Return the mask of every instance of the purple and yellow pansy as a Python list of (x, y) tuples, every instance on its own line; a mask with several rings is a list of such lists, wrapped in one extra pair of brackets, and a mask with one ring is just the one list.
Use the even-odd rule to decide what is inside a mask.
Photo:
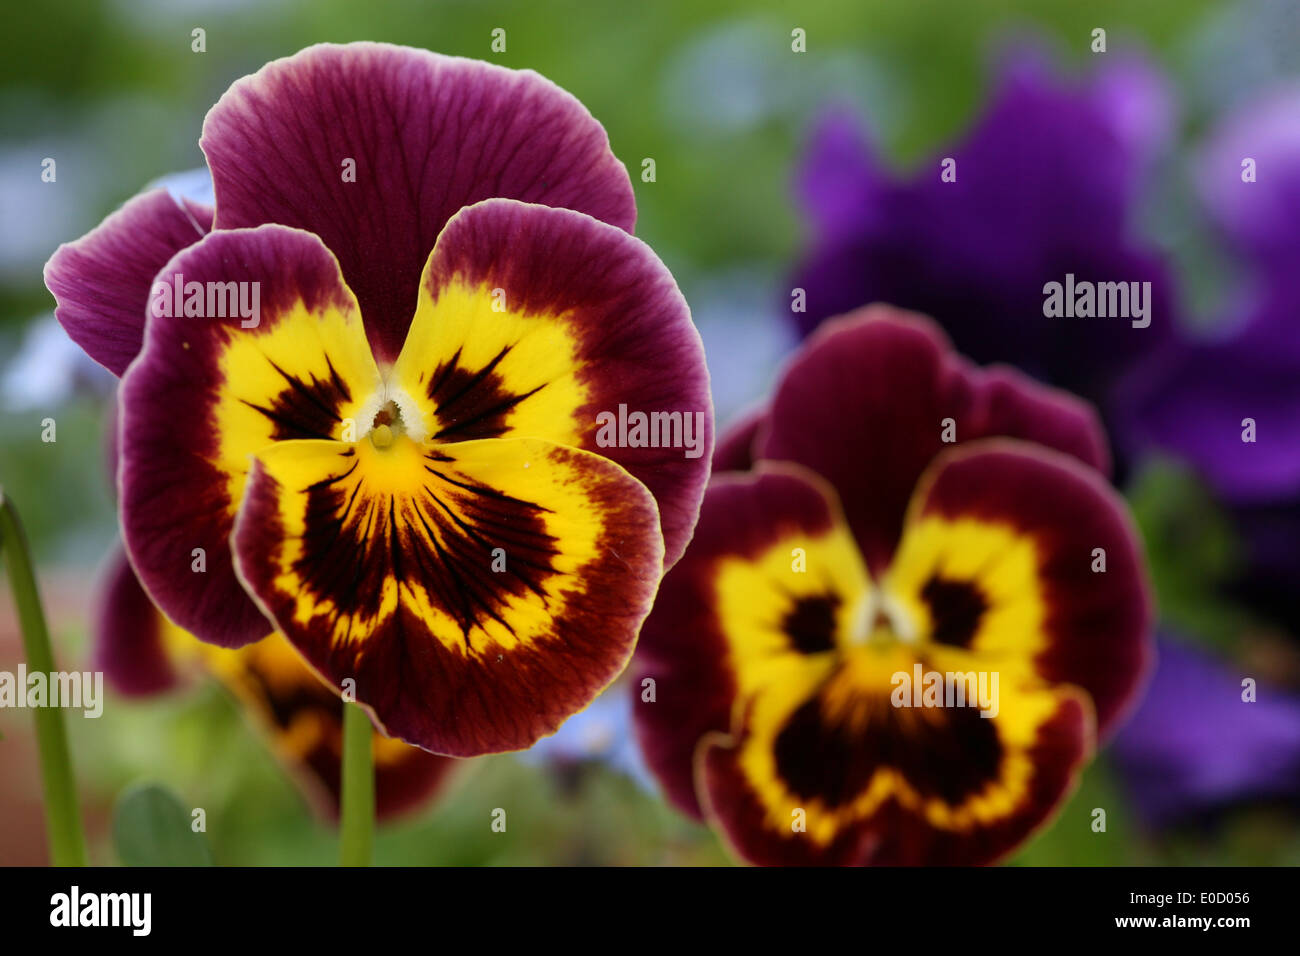
[[(321, 681), (280, 633), (241, 648), (229, 649), (202, 642), (173, 625), (150, 601), (121, 550), (112, 552), (99, 589), (93, 633), (93, 665), (119, 694), (134, 698), (151, 697), (190, 687), (205, 675), (213, 677), (228, 691), (317, 812), (328, 821), (338, 819), (342, 764), (343, 706), (338, 694)], [(373, 731), (376, 816), (382, 820), (419, 809), (437, 796), (459, 762), (394, 740)]]
[[(671, 275), (649, 248), (629, 234), (636, 214), (630, 181), (599, 125), (575, 99), (535, 74), (383, 44), (314, 46), (235, 83), (208, 114), (200, 141), (214, 179), (215, 209), (147, 192), (52, 258), (45, 273), (63, 326), (90, 355), (122, 377), (118, 480), (125, 549), (145, 591), (174, 625), (212, 644), (238, 649), (278, 630), (332, 688), (353, 680), (356, 697), (386, 734), (441, 754), (463, 756), (525, 748), (585, 706), (626, 666), (664, 570), (681, 556), (698, 516), (712, 444), (711, 402), (700, 340)], [(656, 444), (601, 441), (598, 417), (620, 408), (700, 417), (703, 456)]]
[[(750, 416), (721, 442), (693, 544), (665, 578), (634, 663), (637, 730), (649, 764), (675, 806), (718, 827), (738, 856), (759, 864), (975, 864), (1002, 859), (1051, 816), (1094, 751), (1127, 710), (1151, 661), (1150, 602), (1140, 544), (1124, 506), (1106, 480), (1109, 452), (1092, 408), (1007, 368), (980, 369), (959, 357), (928, 318), (875, 305), (826, 324), (813, 335), (782, 376), (769, 407)], [(917, 672), (987, 678), (995, 690), (993, 706), (911, 706), (894, 692)]]

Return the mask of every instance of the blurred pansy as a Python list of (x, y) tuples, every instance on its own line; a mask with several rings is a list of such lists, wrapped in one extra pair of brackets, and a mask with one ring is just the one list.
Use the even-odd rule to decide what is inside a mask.
[(683, 560), (668, 573), (641, 640), (634, 669), (638, 734), (649, 764), (676, 806), (717, 826), (740, 857), (756, 863), (893, 864), (985, 863), (1005, 856), (1053, 813), (1096, 746), (1116, 725), (1138, 688), (1149, 659), (1149, 605), (1143, 556), (1125, 508), (1104, 477), (1108, 456), (1095, 415), (1084, 403), (1006, 368), (979, 369), (957, 355), (935, 325), (925, 318), (878, 305), (825, 324), (792, 360), (768, 409), (751, 414), (719, 448), (718, 464), (746, 470), (714, 473), (695, 537)]
[[(278, 633), (240, 649), (228, 649), (201, 642), (173, 625), (150, 602), (121, 550), (115, 550), (108, 561), (99, 596), (94, 629), (94, 665), (120, 694), (132, 697), (148, 697), (193, 684), (204, 673), (215, 677), (228, 690), (313, 805), (327, 819), (337, 819), (340, 793), (343, 704), (336, 693), (309, 669), (295, 649)], [(376, 813), (381, 819), (417, 809), (437, 795), (457, 761), (389, 738), (375, 731), (373, 738)]]
[[(673, 278), (649, 248), (628, 234), (635, 217), (631, 184), (600, 126), (576, 100), (537, 75), (390, 45), (314, 46), (235, 83), (207, 115), (201, 141), (214, 180), (215, 210), (156, 191), (136, 198), (89, 235), (56, 251), (45, 273), (68, 334), (122, 378), (119, 481), (124, 542), (144, 589), (172, 622), (208, 642), (236, 648), (278, 630), (336, 688), (348, 679), (386, 734), (456, 757), (527, 747), (583, 707), (623, 669), (663, 572), (680, 556), (698, 515), (712, 443), (711, 406), (701, 344)], [(602, 413), (672, 416), (692, 424), (699, 454), (631, 432), (611, 442)]]
[[(1171, 102), (1157, 74), (1133, 54), (1114, 53), (1086, 80), (1070, 84), (1057, 77), (1043, 52), (1028, 46), (1014, 49), (1006, 59), (987, 106), (969, 133), (904, 179), (896, 176), (875, 156), (858, 121), (846, 111), (828, 112), (814, 130), (797, 177), (797, 191), (810, 221), (811, 243), (791, 282), (806, 293), (806, 310), (791, 315), (805, 334), (826, 318), (872, 302), (885, 302), (931, 315), (945, 328), (961, 352), (979, 362), (1003, 361), (1095, 402), (1109, 418), (1108, 393), (1133, 363), (1169, 334), (1175, 309), (1172, 280), (1163, 258), (1137, 235), (1134, 224), (1137, 192), (1171, 131)], [(1150, 283), (1142, 319), (1045, 317), (1045, 285), (1075, 283)]]

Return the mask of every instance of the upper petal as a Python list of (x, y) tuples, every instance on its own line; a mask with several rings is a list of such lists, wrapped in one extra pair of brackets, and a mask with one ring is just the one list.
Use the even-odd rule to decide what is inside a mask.
[(703, 348), (685, 302), (669, 272), (646, 245), (622, 231), (578, 212), (495, 198), (464, 209), (449, 222), (428, 261), (410, 334), (394, 369), (394, 380), (418, 405), (421, 433), (440, 443), (495, 437), (537, 438), (588, 450), (617, 462), (648, 487), (659, 505), (668, 565), (676, 561), (690, 537), (708, 476), (714, 425)]
[[(414, 311), (420, 274), (442, 228), (460, 208), (489, 197), (505, 197), (579, 210), (629, 231), (635, 222), (634, 197), (625, 168), (611, 153), (605, 131), (575, 98), (536, 74), (384, 43), (321, 44), (272, 63), (235, 83), (208, 114), (201, 142), (214, 178), (218, 229), (276, 223), (304, 228), (320, 236), (339, 259), (346, 280), (358, 297), (376, 357), (390, 362), (399, 352)], [(353, 161), (356, 176), (344, 176), (347, 160)]]
[[(176, 257), (159, 273), (158, 313), (181, 282), (182, 300), (191, 301), (188, 291), (199, 291), (198, 316), (150, 314), (145, 349), (123, 380), (121, 390), (119, 490), (124, 539), (143, 586), (172, 621), (204, 640), (233, 647), (264, 637), (271, 628), (234, 577), (228, 540), (252, 455), (279, 439), (343, 436), (349, 419), (362, 432), (366, 405), (379, 390), (379, 374), (369, 350), (355, 302), (328, 250), (309, 233), (273, 225), (251, 230), (218, 230)], [(249, 315), (246, 319), (225, 295), (232, 290)]]
[(45, 283), (56, 299), (55, 315), (70, 337), (94, 359), (120, 376), (142, 348), (150, 288), (159, 270), (178, 252), (200, 240), (212, 227), (212, 208), (175, 197), (161, 187), (135, 196), (84, 237), (59, 247), (45, 266)]
[(324, 441), (283, 441), (258, 454), (234, 536), (241, 576), (267, 612), (317, 671), (338, 688), (351, 678), (357, 696), (389, 734), (437, 753), (461, 756), (526, 748), (588, 704), (624, 667), (657, 587), (662, 567), (662, 541), (653, 499), (641, 484), (608, 459), (535, 439), (490, 439), (446, 445), (420, 445), (403, 435), (381, 448), (366, 439), (354, 445)]
[(1068, 453), (1089, 466), (1105, 471), (1109, 462), (1104, 435), (1092, 407), (1068, 394), (1036, 383), (1008, 368), (981, 370), (954, 353), (940, 330), (927, 318), (876, 305), (828, 323), (795, 358), (777, 386), (766, 432), (759, 431), (756, 457), (799, 462), (827, 479), (836, 489), (869, 566), (876, 572), (884, 569), (898, 541), (907, 504), (919, 478), (936, 455), (951, 444), (944, 439), (949, 418), (956, 443), (997, 435), (1020, 438)]

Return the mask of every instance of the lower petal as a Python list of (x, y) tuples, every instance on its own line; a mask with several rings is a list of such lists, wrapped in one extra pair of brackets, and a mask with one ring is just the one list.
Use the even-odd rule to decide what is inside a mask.
[(352, 679), (357, 700), (370, 710), (387, 734), (437, 753), (464, 756), (526, 748), (584, 707), (623, 669), (657, 588), (663, 554), (655, 502), (644, 486), (606, 458), (532, 439), (490, 439), (433, 447), (399, 436), (389, 445), (303, 441), (281, 442), (257, 455), (234, 536), (240, 576), (265, 610), (316, 670), (337, 688)]
[(856, 650), (827, 680), (812, 688), (793, 688), (755, 698), (744, 728), (736, 736), (716, 735), (702, 743), (697, 767), (708, 810), (740, 857), (759, 864), (876, 865), (984, 864), (1004, 856), (1050, 816), (1073, 784), (1076, 770), (1091, 753), (1092, 719), (1086, 696), (1075, 690), (1026, 685), (1003, 686), (994, 696), (996, 717), (972, 706), (928, 706), (907, 696), (901, 706), (889, 689), (895, 674), (911, 674), (918, 663), (927, 672), (965, 674), (977, 666), (968, 655), (950, 653), (924, 659), (896, 646)]

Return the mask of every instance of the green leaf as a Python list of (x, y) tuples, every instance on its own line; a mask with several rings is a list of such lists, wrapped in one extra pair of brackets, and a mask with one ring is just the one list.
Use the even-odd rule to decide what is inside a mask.
[(120, 861), (126, 866), (210, 866), (213, 862), (211, 852), (203, 832), (194, 832), (192, 816), (172, 791), (158, 784), (145, 784), (130, 788), (120, 797), (114, 811), (113, 831), (116, 850)]

